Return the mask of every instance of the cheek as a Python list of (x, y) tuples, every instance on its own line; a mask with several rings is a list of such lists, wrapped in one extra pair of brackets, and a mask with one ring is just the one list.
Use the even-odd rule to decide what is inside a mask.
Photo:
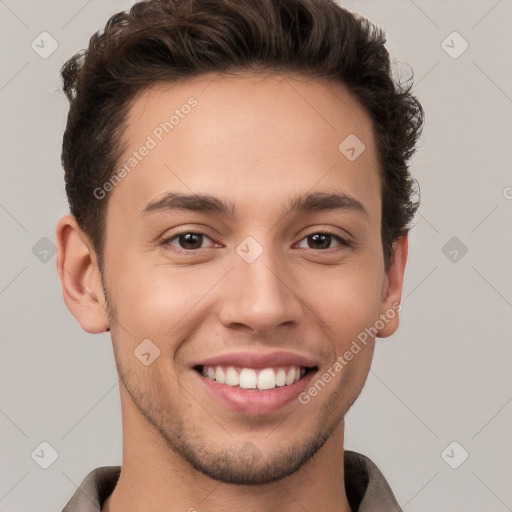
[[(135, 338), (140, 341), (146, 338), (153, 340), (161, 349), (170, 353), (176, 350), (173, 340), (177, 343), (185, 336), (191, 322), (197, 325), (200, 320), (196, 317), (202, 310), (201, 301), (208, 293), (222, 274), (209, 268), (201, 272), (191, 269), (145, 263), (143, 258), (134, 258), (123, 267), (120, 265), (112, 275), (113, 295), (120, 323)], [(126, 333), (120, 333), (124, 337)]]
[(140, 333), (160, 337), (179, 320), (187, 306), (187, 301), (182, 290), (186, 289), (179, 278), (167, 279), (163, 275), (159, 278), (151, 273), (151, 271), (140, 275), (133, 273), (129, 279), (124, 279), (122, 284), (116, 289), (117, 302), (120, 313), (129, 324)]
[(367, 327), (373, 324), (379, 317), (382, 282), (382, 275), (370, 267), (357, 265), (347, 265), (328, 272), (320, 270), (308, 280), (303, 279), (304, 287), (304, 301), (318, 312), (319, 319), (333, 332), (337, 335), (336, 342), (340, 349), (354, 338)]

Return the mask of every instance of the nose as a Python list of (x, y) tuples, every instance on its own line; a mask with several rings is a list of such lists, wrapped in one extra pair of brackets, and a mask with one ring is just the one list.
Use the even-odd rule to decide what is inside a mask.
[(296, 326), (303, 315), (303, 306), (298, 294), (296, 279), (292, 269), (286, 266), (286, 262), (277, 259), (271, 250), (266, 250), (252, 263), (246, 262), (235, 253), (233, 260), (233, 268), (224, 281), (221, 291), (219, 314), (220, 320), (226, 328), (245, 329), (253, 334), (265, 334), (280, 326)]

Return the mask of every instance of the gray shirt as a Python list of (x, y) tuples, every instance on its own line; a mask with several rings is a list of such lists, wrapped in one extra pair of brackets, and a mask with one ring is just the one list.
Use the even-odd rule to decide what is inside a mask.
[[(346, 494), (350, 505), (353, 512), (403, 512), (397, 502), (391, 489), (380, 470), (368, 457), (355, 452), (346, 450), (344, 454), (344, 473)], [(83, 481), (62, 512), (100, 512), (104, 502), (113, 491), (120, 475), (121, 466), (107, 466), (97, 468), (90, 472)]]

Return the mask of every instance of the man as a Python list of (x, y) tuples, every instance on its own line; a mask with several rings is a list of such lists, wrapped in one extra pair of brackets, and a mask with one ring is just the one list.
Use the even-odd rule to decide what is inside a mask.
[(87, 52), (76, 55), (63, 66), (64, 89), (71, 103), (62, 155), (71, 214), (62, 218), (57, 225), (58, 265), (66, 305), (87, 333), (110, 331), (120, 384), (123, 428), (123, 467), (102, 467), (90, 472), (63, 511), (67, 512), (217, 511), (400, 511), (387, 481), (369, 458), (343, 449), (344, 417), (361, 391), (369, 371), (376, 337), (386, 338), (396, 331), (407, 251), (407, 228), (417, 207), (408, 165), (423, 123), (423, 109), (409, 91), (392, 81), (384, 35), (367, 21), (326, 0), (149, 0), (111, 18), (103, 33), (92, 36)]

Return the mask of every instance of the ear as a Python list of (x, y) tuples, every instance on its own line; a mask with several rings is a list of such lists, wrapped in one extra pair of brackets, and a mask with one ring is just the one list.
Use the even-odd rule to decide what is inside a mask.
[(406, 235), (394, 241), (392, 248), (391, 260), (390, 267), (385, 277), (382, 289), (380, 319), (384, 324), (383, 328), (378, 331), (377, 337), (384, 338), (390, 336), (395, 333), (399, 325), (399, 312), (402, 308), (401, 303), (400, 305), (402, 292), (404, 275), (408, 252), (408, 236)]
[(74, 216), (66, 215), (59, 220), (56, 231), (56, 238), (58, 251), (57, 256), (57, 269), (61, 282), (64, 300), (67, 307), (86, 332), (94, 334), (104, 332), (108, 329), (109, 323), (99, 269), (98, 270), (96, 255), (86, 234), (80, 229)]

